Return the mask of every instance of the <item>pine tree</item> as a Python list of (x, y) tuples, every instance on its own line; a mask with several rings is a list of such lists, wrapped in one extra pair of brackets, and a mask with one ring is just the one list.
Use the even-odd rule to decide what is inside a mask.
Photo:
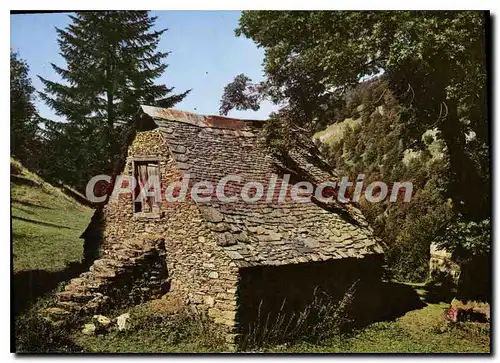
[(11, 154), (18, 158), (25, 165), (31, 164), (29, 157), (36, 143), (38, 126), (36, 109), (34, 104), (35, 90), (28, 75), (29, 68), (26, 62), (18, 57), (20, 56), (11, 50), (10, 57), (10, 97), (11, 119)]
[(168, 66), (163, 62), (169, 53), (156, 51), (161, 36), (166, 30), (153, 30), (157, 17), (151, 17), (147, 11), (105, 11), (103, 12), (78, 12), (74, 15), (70, 15), (72, 22), (66, 29), (57, 29), (59, 46), (66, 63), (66, 68), (52, 64), (53, 69), (61, 76), (63, 82), (59, 83), (40, 77), (45, 89), (39, 96), (60, 116), (65, 119), (66, 123), (57, 123), (45, 119), (49, 136), (59, 145), (52, 148), (55, 154), (62, 152), (58, 157), (61, 168), (65, 169), (66, 179), (74, 184), (84, 185), (90, 176), (110, 171), (122, 141), (124, 129), (131, 124), (140, 104), (158, 105), (164, 107), (171, 107), (185, 97), (189, 91), (172, 96), (173, 88), (155, 83)]

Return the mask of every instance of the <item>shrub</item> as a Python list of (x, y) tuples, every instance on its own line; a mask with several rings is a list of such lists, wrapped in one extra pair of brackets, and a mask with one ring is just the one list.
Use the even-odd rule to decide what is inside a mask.
[(27, 312), (21, 315), (16, 319), (15, 326), (15, 333), (16, 353), (49, 353), (78, 352), (82, 349), (74, 343), (71, 338), (71, 329), (74, 322), (70, 320), (62, 324), (56, 324), (50, 321), (44, 316), (34, 307)]
[(131, 312), (131, 324), (130, 328), (121, 333), (127, 335), (133, 335), (140, 331), (145, 332), (149, 331), (150, 335), (159, 336), (167, 345), (175, 345), (187, 342), (196, 342), (197, 346), (204, 350), (222, 351), (226, 349), (226, 346), (222, 330), (217, 326), (203, 313), (196, 313), (185, 310), (175, 314), (159, 314), (151, 315)]
[(263, 300), (261, 300), (256, 321), (248, 327), (248, 331), (242, 338), (240, 344), (240, 348), (244, 350), (289, 343), (307, 342), (308, 343), (320, 343), (339, 334), (342, 327), (348, 323), (347, 310), (352, 301), (355, 289), (355, 282), (347, 291), (340, 301), (333, 299), (328, 293), (321, 291), (316, 287), (314, 291), (313, 300), (301, 310), (292, 312), (285, 312), (286, 299), (284, 299), (278, 312), (275, 312), (275, 318), (273, 312), (269, 312), (265, 317), (261, 316)]

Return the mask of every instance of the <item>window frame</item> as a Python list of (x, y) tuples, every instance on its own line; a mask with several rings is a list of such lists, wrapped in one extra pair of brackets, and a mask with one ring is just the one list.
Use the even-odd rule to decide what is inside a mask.
[[(138, 174), (137, 166), (149, 163), (153, 163), (157, 165), (158, 169), (158, 174), (160, 178), (160, 184), (161, 182), (161, 166), (160, 168), (162, 158), (157, 156), (143, 156), (137, 157), (138, 156), (131, 158), (131, 165), (132, 177), (135, 178), (137, 183), (140, 181), (136, 177)], [(153, 210), (149, 212), (144, 212), (141, 205), (141, 211), (136, 211), (136, 191), (135, 187), (131, 194), (132, 204), (132, 210), (134, 218), (158, 219), (161, 218), (162, 213), (161, 208), (161, 189), (160, 192), (160, 203), (158, 203), (158, 211), (154, 212)]]

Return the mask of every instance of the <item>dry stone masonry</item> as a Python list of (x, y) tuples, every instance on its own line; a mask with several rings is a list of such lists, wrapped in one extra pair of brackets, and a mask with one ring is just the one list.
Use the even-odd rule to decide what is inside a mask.
[(165, 290), (166, 273), (165, 262), (165, 248), (163, 238), (153, 237), (145, 237), (141, 239), (128, 239), (110, 246), (99, 259), (95, 260), (88, 271), (73, 279), (65, 286), (64, 291), (57, 293), (55, 306), (45, 311), (56, 320), (73, 315), (87, 316), (102, 312), (112, 308), (116, 308), (132, 306), (152, 298), (161, 297)]
[[(282, 203), (277, 196), (250, 204), (240, 200), (225, 204), (212, 197), (208, 203), (196, 203), (189, 198), (175, 202), (167, 202), (162, 194), (161, 203), (150, 210), (139, 210), (133, 200), (134, 192), (120, 194), (117, 199), (110, 199), (103, 208), (104, 222), (102, 247), (103, 257), (95, 262), (91, 271), (72, 281), (60, 296), (59, 307), (98, 310), (97, 306), (112, 298), (102, 281), (117, 281), (124, 267), (139, 264), (144, 272), (150, 262), (149, 276), (143, 275), (141, 281), (149, 280), (150, 284), (138, 283), (134, 291), (154, 291), (154, 295), (166, 286), (171, 294), (181, 296), (183, 303), (194, 310), (205, 312), (228, 331), (230, 340), (249, 325), (258, 301), (272, 297), (274, 286), (279, 285), (280, 297), (285, 297), (288, 288), (292, 300), (301, 294), (294, 285), (301, 272), (302, 295), (311, 293), (311, 286), (335, 286), (335, 276), (342, 276), (342, 286), (370, 275), (378, 276), (382, 246), (358, 209), (351, 205), (340, 205), (336, 202), (326, 206), (313, 202), (299, 203), (292, 200), (287, 186), (288, 195)], [(248, 181), (260, 182), (268, 189), (272, 174), (278, 175), (277, 190), (283, 183), (283, 174), (291, 172), (293, 180), (306, 180), (317, 184), (329, 180), (335, 180), (336, 176), (316, 165), (308, 150), (290, 150), (293, 168), (285, 165), (268, 153), (259, 141), (259, 130), (263, 121), (239, 120), (215, 116), (203, 116), (175, 110), (143, 106), (138, 121), (137, 132), (124, 157), (124, 169), (116, 172), (136, 177), (139, 165), (147, 165), (148, 170), (157, 170), (165, 187), (188, 176), (190, 186), (202, 180), (216, 185), (224, 176), (237, 175), (242, 178), (242, 185), (228, 184), (225, 192), (230, 195), (241, 192), (241, 186)], [(164, 259), (163, 275), (157, 273), (160, 266), (156, 259), (159, 255)], [(341, 264), (332, 261), (350, 261), (343, 276)], [(151, 235), (159, 236), (155, 243), (147, 237)], [(152, 250), (159, 250), (153, 259)], [(265, 273), (270, 266), (276, 269)], [(97, 291), (91, 296), (88, 291)]]

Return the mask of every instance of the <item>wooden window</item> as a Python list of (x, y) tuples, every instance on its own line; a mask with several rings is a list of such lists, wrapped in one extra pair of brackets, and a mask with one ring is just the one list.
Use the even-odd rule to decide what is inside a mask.
[(134, 162), (134, 175), (136, 182), (136, 186), (134, 194), (134, 213), (139, 213), (142, 215), (149, 217), (160, 216), (161, 194), (159, 165), (158, 161), (150, 161), (138, 160)]

